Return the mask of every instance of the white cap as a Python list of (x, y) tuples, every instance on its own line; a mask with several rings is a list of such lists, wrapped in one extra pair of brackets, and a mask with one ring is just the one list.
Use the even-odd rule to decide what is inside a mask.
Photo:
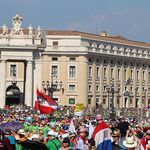
[(63, 140), (64, 138), (69, 137), (69, 134), (67, 133), (63, 134), (62, 135)]
[(55, 136), (56, 135), (54, 131), (53, 130), (49, 130), (51, 131), (48, 131), (47, 135), (50, 135)]
[(38, 138), (39, 138), (39, 135), (37, 134), (33, 134), (31, 137), (31, 139)]

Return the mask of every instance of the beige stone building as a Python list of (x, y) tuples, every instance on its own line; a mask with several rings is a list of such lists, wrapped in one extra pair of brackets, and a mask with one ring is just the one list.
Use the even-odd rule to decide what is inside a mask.
[[(96, 105), (96, 103), (103, 104), (104, 107), (109, 107), (112, 99), (115, 107), (117, 108), (126, 107), (137, 107), (141, 108), (148, 105), (150, 98), (150, 44), (146, 43), (128, 40), (120, 36), (109, 36), (106, 32), (102, 32), (98, 35), (74, 31), (42, 30), (38, 26), (38, 29), (33, 29), (31, 25), (27, 28), (22, 28), (22, 18), (18, 15), (12, 18), (13, 27), (10, 29), (4, 24), (0, 30), (0, 107), (2, 107), (6, 104), (15, 103), (24, 103), (32, 107), (36, 98), (36, 92), (37, 86), (42, 92), (46, 86), (47, 81), (62, 82), (62, 86), (60, 90), (53, 92), (53, 98), (61, 105), (73, 105), (77, 103)], [(130, 76), (130, 80), (128, 83), (127, 80)]]

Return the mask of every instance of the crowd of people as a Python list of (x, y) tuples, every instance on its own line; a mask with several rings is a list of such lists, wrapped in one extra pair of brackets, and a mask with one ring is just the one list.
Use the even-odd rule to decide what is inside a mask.
[(35, 111), (30, 107), (23, 105), (15, 105), (10, 107), (6, 107), (0, 110), (0, 150), (97, 150), (95, 149), (102, 150), (150, 150), (150, 119), (149, 117), (139, 120), (135, 117), (130, 118), (121, 116), (119, 117), (113, 117), (113, 119), (104, 117), (102, 114), (86, 114), (82, 116), (75, 116), (73, 113), (71, 114), (64, 113), (55, 115), (55, 113), (49, 114), (50, 115), (41, 114), (37, 111)]

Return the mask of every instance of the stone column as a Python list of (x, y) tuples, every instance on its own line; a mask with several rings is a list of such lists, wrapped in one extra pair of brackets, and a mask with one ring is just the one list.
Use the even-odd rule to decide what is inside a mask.
[[(114, 82), (114, 90), (117, 91), (118, 90), (117, 79), (117, 72), (118, 74), (117, 69), (117, 63), (116, 65), (115, 63), (113, 72)], [(117, 100), (118, 96), (117, 98), (118, 93), (115, 92), (114, 97), (114, 107), (118, 108), (117, 107)]]
[(34, 101), (37, 99), (36, 90), (37, 88), (41, 90), (42, 89), (41, 84), (42, 83), (41, 78), (42, 78), (41, 75), (41, 70), (42, 66), (41, 68), (42, 63), (40, 59), (39, 61), (35, 61), (35, 62), (34, 66), (35, 64), (33, 71), (34, 69), (34, 74), (33, 78), (34, 76), (33, 83), (33, 103), (34, 105)]
[[(106, 70), (106, 75), (107, 85), (110, 85), (110, 78), (111, 80), (110, 73), (110, 61), (107, 65)], [(106, 104), (107, 108), (110, 108), (110, 98), (111, 100), (110, 94), (111, 94), (110, 92), (107, 96), (107, 99)]]
[(122, 63), (120, 70), (120, 97), (121, 95), (120, 99), (119, 108), (120, 108), (124, 107), (124, 66)]
[(149, 76), (148, 65), (146, 65), (145, 74), (145, 87), (146, 91), (145, 96), (146, 96), (145, 99), (145, 105), (147, 108), (148, 104), (148, 90), (149, 80)]
[(91, 106), (96, 106), (96, 98), (95, 94), (96, 92), (96, 65), (95, 61), (92, 65), (92, 95), (93, 95), (91, 104), (93, 105)]
[(33, 85), (33, 79), (32, 81), (33, 77), (33, 68), (32, 70), (33, 65), (32, 61), (27, 61), (26, 70), (26, 76), (25, 91), (25, 104), (28, 106), (33, 106), (33, 87), (32, 89)]
[[(127, 69), (126, 69), (126, 88), (127, 88), (127, 90), (129, 92), (129, 95), (127, 97), (126, 107), (129, 108), (131, 107), (130, 100), (131, 100), (130, 94), (131, 96), (130, 85), (131, 83), (127, 84), (127, 81), (129, 77), (131, 81), (131, 68), (130, 68), (130, 65), (128, 65)], [(130, 71), (128, 72), (128, 71)], [(132, 82), (130, 81), (130, 82)], [(130, 73), (129, 72), (130, 72)], [(129, 75), (128, 75), (129, 74)]]
[(103, 104), (103, 85), (104, 87), (103, 78), (104, 78), (103, 75), (103, 63), (101, 61), (100, 68), (100, 74), (99, 72), (100, 78), (100, 94), (101, 102), (99, 103)]
[(5, 60), (1, 60), (0, 67), (0, 76), (1, 74), (0, 81), (0, 108), (3, 108), (5, 104), (6, 98), (6, 61)]
[(137, 82), (136, 75), (136, 64), (134, 64), (133, 73), (133, 105), (132, 105), (134, 109), (136, 106), (136, 101), (137, 93), (137, 89), (136, 80)]
[(142, 66), (140, 66), (139, 73), (139, 92), (140, 96), (139, 103), (139, 108), (140, 108), (144, 107), (142, 106), (143, 104), (142, 105), (142, 100), (143, 96), (142, 98), (143, 94), (143, 88), (142, 81), (143, 83), (142, 76), (142, 70), (143, 72)]

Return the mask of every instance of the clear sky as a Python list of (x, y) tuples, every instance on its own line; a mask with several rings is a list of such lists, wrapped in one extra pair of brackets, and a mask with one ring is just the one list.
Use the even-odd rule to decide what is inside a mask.
[(4, 24), (11, 28), (12, 26), (11, 18), (17, 14), (21, 15), (23, 18), (23, 28), (27, 28), (31, 24), (36, 29), (39, 25), (43, 29), (74, 30), (85, 32), (95, 33), (99, 34), (102, 31), (107, 31), (111, 35), (120, 35), (126, 38), (133, 40), (142, 41), (150, 43), (150, 0), (0, 0), (0, 27)]

